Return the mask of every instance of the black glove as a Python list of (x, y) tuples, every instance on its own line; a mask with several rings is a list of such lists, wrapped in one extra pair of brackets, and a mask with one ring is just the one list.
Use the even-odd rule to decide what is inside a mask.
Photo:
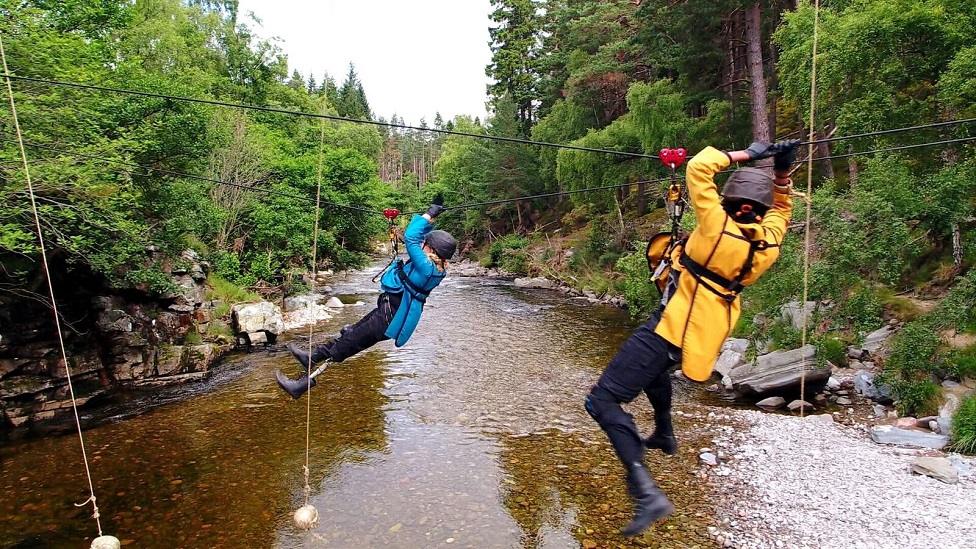
[(426, 213), (431, 219), (435, 218), (447, 209), (443, 206), (443, 198), (442, 194), (437, 194), (433, 200), (431, 205)]
[(798, 139), (791, 139), (778, 142), (772, 146), (776, 151), (774, 155), (774, 172), (788, 172), (795, 161), (796, 157), (796, 150), (801, 141)]
[(745, 151), (748, 155), (750, 160), (754, 161), (772, 157), (775, 153), (774, 145), (765, 142), (755, 141)]

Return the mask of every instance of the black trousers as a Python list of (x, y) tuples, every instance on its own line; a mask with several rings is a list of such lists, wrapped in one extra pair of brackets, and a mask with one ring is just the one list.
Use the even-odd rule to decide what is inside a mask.
[(327, 357), (336, 363), (341, 362), (376, 344), (389, 338), (384, 334), (401, 302), (402, 294), (398, 293), (391, 294), (381, 293), (377, 300), (377, 306), (354, 324), (348, 325), (341, 330), (339, 337), (332, 341), (316, 348), (316, 362)]
[(653, 332), (661, 315), (657, 312), (647, 323), (638, 328), (623, 345), (607, 367), (585, 400), (585, 408), (606, 433), (622, 463), (626, 466), (643, 460), (644, 445), (632, 415), (622, 410), (621, 403), (633, 401), (643, 390), (654, 409), (656, 433), (662, 435), (673, 435), (673, 428), (671, 418), (672, 392), (670, 369), (680, 361), (680, 350)]

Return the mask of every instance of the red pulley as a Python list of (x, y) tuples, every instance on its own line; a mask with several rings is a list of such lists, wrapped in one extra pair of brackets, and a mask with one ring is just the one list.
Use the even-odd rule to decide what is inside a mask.
[(400, 213), (398, 209), (394, 208), (389, 208), (384, 210), (383, 209), (383, 214), (388, 220), (392, 222), (398, 217)]
[(666, 148), (660, 150), (659, 155), (660, 160), (664, 166), (674, 169), (683, 165), (687, 156), (687, 150), (683, 148), (672, 149)]

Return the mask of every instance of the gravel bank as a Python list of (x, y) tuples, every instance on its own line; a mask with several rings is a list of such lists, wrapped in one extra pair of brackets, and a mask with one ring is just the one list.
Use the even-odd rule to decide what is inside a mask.
[(801, 418), (747, 411), (729, 411), (731, 418), (747, 426), (730, 437), (715, 439), (716, 447), (730, 455), (722, 465), (708, 468), (708, 476), (722, 500), (719, 506), (720, 529), (711, 530), (721, 546), (752, 548), (808, 548), (833, 547), (876, 548), (972, 548), (976, 542), (976, 459), (963, 459), (970, 469), (952, 486), (929, 477), (910, 474), (910, 464), (916, 455), (938, 454), (873, 444), (863, 429), (842, 426), (820, 417)]

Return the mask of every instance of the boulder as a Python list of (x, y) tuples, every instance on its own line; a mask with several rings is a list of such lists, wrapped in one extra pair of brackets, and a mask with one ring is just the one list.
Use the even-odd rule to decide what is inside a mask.
[(777, 351), (760, 357), (753, 363), (734, 368), (729, 374), (735, 390), (743, 394), (763, 394), (773, 391), (782, 391), (792, 389), (800, 384), (801, 374), (805, 368), (805, 376), (808, 386), (826, 382), (831, 372), (829, 365), (818, 365), (814, 360), (815, 348), (812, 344), (802, 348), (786, 351)]
[(747, 351), (750, 343), (748, 339), (738, 338), (728, 338), (722, 346), (722, 351), (731, 350), (744, 355)]
[(875, 373), (864, 370), (858, 370), (854, 376), (854, 387), (857, 393), (867, 398), (883, 404), (888, 404), (892, 402), (892, 396), (889, 388), (883, 384), (877, 382)]
[(713, 367), (714, 371), (720, 374), (723, 378), (729, 375), (732, 370), (744, 363), (744, 354), (732, 349), (728, 349), (721, 352)]
[(873, 441), (880, 444), (885, 444), (936, 449), (940, 449), (944, 447), (948, 444), (949, 440), (946, 435), (938, 434), (910, 429), (905, 429), (887, 425), (874, 426), (870, 430), (870, 435)]
[(837, 391), (841, 389), (843, 385), (840, 379), (835, 376), (830, 376), (827, 381), (826, 388), (832, 391)]
[(948, 484), (955, 484), (959, 482), (959, 473), (949, 459), (941, 457), (925, 457), (921, 456), (916, 458), (911, 465), (912, 473), (925, 475), (931, 477)]
[(866, 336), (863, 343), (859, 346), (853, 346), (848, 348), (848, 358), (855, 359), (861, 360), (880, 352), (887, 342), (887, 341), (896, 331), (894, 326), (887, 325), (873, 332)]
[(303, 295), (288, 297), (284, 299), (284, 310), (288, 312), (294, 311), (311, 307), (317, 304), (322, 299), (321, 295)]
[(813, 409), (814, 407), (812, 404), (806, 401), (797, 399), (789, 403), (787, 407), (791, 412), (808, 411)]
[(807, 301), (803, 305), (798, 301), (792, 301), (784, 305), (780, 308), (781, 318), (783, 322), (789, 323), (797, 330), (801, 330), (805, 322), (810, 322), (817, 309), (817, 302), (813, 301)]
[(778, 396), (773, 396), (762, 400), (756, 403), (756, 406), (763, 410), (770, 411), (774, 411), (783, 408), (786, 404), (785, 398)]
[[(544, 277), (532, 277), (530, 278), (516, 278), (514, 281), (514, 285), (519, 288), (538, 289), (554, 289), (558, 284)], [(595, 294), (591, 297), (596, 297)]]
[(338, 298), (333, 296), (329, 298), (325, 305), (326, 307), (333, 308), (340, 308), (345, 306)]
[(261, 331), (267, 331), (277, 335), (284, 331), (284, 323), (281, 309), (276, 305), (265, 301), (257, 303), (234, 305), (232, 312), (233, 325), (236, 333), (245, 332), (249, 333)]
[(849, 406), (853, 403), (851, 399), (847, 397), (837, 397), (836, 403), (840, 406)]
[(161, 345), (156, 352), (155, 360), (156, 376), (167, 376), (175, 374), (179, 372), (182, 365), (182, 358), (184, 350), (184, 346), (165, 345)]

